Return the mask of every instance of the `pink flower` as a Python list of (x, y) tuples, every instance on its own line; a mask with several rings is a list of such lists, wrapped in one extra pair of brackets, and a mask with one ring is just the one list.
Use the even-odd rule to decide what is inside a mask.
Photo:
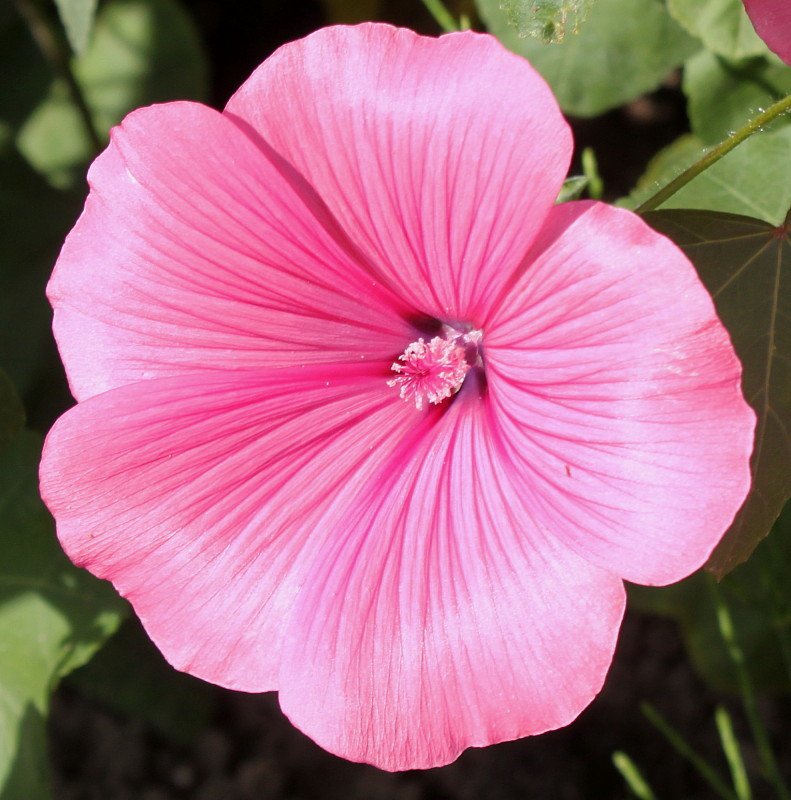
[(756, 31), (770, 49), (774, 52), (786, 63), (791, 64), (791, 0), (744, 0), (744, 4), (751, 21)]
[(553, 206), (571, 158), (571, 135), (547, 86), (527, 63), (484, 34), (464, 33), (430, 39), (384, 25), (328, 28), (279, 50), (242, 86), (223, 113), (186, 101), (140, 109), (126, 119), (90, 170), (91, 195), (59, 258), (49, 289), (59, 345), (78, 404), (55, 425), (46, 443), (41, 486), (71, 559), (114, 584), (130, 600), (151, 636), (175, 667), (227, 687), (253, 692), (279, 689), (282, 708), (295, 724), (331, 752), (393, 770), (446, 764), (464, 749), (550, 730), (571, 722), (599, 691), (610, 663), (624, 607), (623, 579), (650, 584), (675, 582), (704, 563), (748, 492), (753, 415), (740, 393), (740, 364), (691, 265), (676, 247), (629, 212), (587, 201)]

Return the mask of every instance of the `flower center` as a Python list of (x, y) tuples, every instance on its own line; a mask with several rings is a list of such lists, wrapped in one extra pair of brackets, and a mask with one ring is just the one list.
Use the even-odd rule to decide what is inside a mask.
[(436, 336), (427, 343), (423, 338), (411, 343), (392, 365), (392, 370), (399, 375), (387, 381), (388, 385), (399, 388), (400, 397), (407, 402), (414, 401), (416, 408), (420, 411), (426, 402), (438, 404), (459, 390), (468, 371), (480, 361), (478, 349), (481, 338), (480, 330), (463, 333), (444, 326), (447, 338)]

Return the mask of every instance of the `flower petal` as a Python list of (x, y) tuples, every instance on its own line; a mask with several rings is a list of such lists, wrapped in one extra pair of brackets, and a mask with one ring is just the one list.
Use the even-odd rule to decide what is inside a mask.
[(638, 583), (665, 584), (682, 578), (704, 563), (733, 519), (750, 487), (749, 456), (752, 448), (754, 415), (740, 392), (741, 367), (709, 297), (688, 260), (671, 242), (653, 231), (634, 214), (599, 204), (580, 202), (556, 207), (521, 279), (484, 332), (490, 395), (515, 467), (541, 523), (588, 560)]
[(318, 542), (324, 541), (352, 495), (415, 423), (417, 412), (399, 399), (369, 367), (356, 367), (204, 374), (158, 379), (123, 387), (83, 401), (60, 419), (47, 438), (41, 468), (42, 496), (56, 518), (59, 538), (72, 561), (111, 581), (130, 600), (153, 640), (174, 666), (215, 683), (251, 692), (276, 688), (283, 631)]
[(281, 48), (262, 65), (231, 99), (225, 111), (247, 123), (312, 185), (352, 239), (376, 267), (382, 277), (415, 307), (440, 319), (475, 322), (531, 243), (556, 197), (567, 170), (572, 149), (570, 132), (547, 85), (525, 60), (507, 51), (491, 36), (465, 32), (432, 39), (383, 24), (366, 24), (355, 27), (331, 27)]
[(770, 49), (776, 53), (786, 64), (791, 64), (791, 3), (787, 0), (744, 0), (744, 4), (751, 21), (756, 31)]
[(243, 369), (378, 357), (390, 361), (413, 331), (401, 318), (402, 308), (345, 250), (329, 217), (313, 198), (293, 187), (256, 144), (220, 113), (194, 103), (173, 103), (134, 111), (113, 133), (112, 142), (88, 173), (93, 187), (84, 212), (64, 246), (48, 290), (55, 309), (54, 328), (75, 396), (79, 399), (137, 380), (214, 369)]
[(465, 747), (485, 745), (557, 728), (572, 721), (599, 691), (611, 660), (624, 605), (623, 585), (617, 578), (585, 562), (535, 524), (491, 435), (487, 408), (474, 397), (467, 403), (464, 389), (437, 424), (393, 453), (373, 491), (360, 493), (351, 516), (327, 538), (302, 591), (288, 631), (281, 674), (280, 705), (293, 722), (325, 748), (344, 757), (390, 770), (432, 767), (451, 762)]

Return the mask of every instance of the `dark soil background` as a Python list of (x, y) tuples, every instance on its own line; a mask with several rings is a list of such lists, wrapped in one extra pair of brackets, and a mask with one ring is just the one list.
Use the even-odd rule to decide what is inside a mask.
[[(146, 719), (120, 712), (117, 702), (100, 702), (80, 689), (77, 672), (56, 694), (51, 721), (51, 746), (56, 774), (56, 799), (63, 800), (611, 800), (633, 797), (611, 762), (613, 751), (628, 752), (661, 800), (706, 800), (717, 796), (638, 711), (644, 700), (654, 705), (725, 778), (728, 770), (715, 733), (714, 710), (721, 703), (731, 710), (749, 770), (757, 775), (757, 758), (736, 699), (716, 695), (692, 672), (674, 622), (630, 611), (623, 626), (618, 651), (603, 692), (570, 727), (544, 735), (465, 752), (454, 764), (436, 769), (392, 774), (364, 765), (350, 763), (326, 753), (293, 727), (279, 711), (276, 694), (249, 695), (216, 689), (184, 676), (168, 675), (162, 697), (181, 692), (183, 716), (164, 722), (148, 711)], [(790, 709), (788, 700), (764, 700), (761, 709), (785, 769), (790, 766), (783, 733)], [(155, 651), (140, 638), (138, 652), (132, 653), (133, 670), (165, 669)], [(775, 796), (759, 777), (753, 781), (754, 800)], [(191, 719), (190, 698), (209, 711), (200, 725)]]
[[(133, 621), (125, 625), (112, 662), (113, 643), (92, 665), (69, 678), (56, 694), (49, 728), (57, 800), (445, 800), (604, 800), (631, 797), (611, 760), (614, 751), (623, 750), (633, 758), (661, 800), (702, 800), (716, 796), (638, 711), (641, 701), (652, 702), (725, 777), (727, 770), (712, 718), (716, 704), (724, 702), (734, 713), (738, 734), (754, 776), (760, 772), (737, 700), (715, 695), (693, 672), (674, 622), (629, 612), (610, 675), (601, 696), (569, 728), (538, 737), (467, 752), (453, 765), (428, 771), (389, 774), (367, 766), (349, 763), (326, 753), (290, 725), (279, 710), (276, 694), (246, 695), (218, 689), (170, 671)], [(210, 54), (213, 85), (212, 104), (219, 108), (248, 75), (277, 46), (328, 23), (322, 6), (313, 0), (196, 0), (188, 4)], [(580, 173), (579, 154), (585, 146), (594, 148), (605, 185), (605, 199), (613, 200), (629, 191), (652, 155), (686, 130), (684, 103), (674, 75), (654, 94), (595, 120), (572, 120), (578, 145), (573, 172)], [(384, 0), (379, 18), (429, 33), (439, 32), (418, 0)], [(788, 764), (781, 723), (789, 713), (788, 700), (765, 700), (762, 710), (786, 768)], [(754, 781), (754, 800), (773, 796), (759, 778)]]

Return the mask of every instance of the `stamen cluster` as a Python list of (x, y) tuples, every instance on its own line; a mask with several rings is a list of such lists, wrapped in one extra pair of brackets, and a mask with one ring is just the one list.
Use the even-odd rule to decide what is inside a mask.
[(470, 367), (467, 361), (466, 349), (453, 341), (436, 336), (427, 343), (421, 338), (409, 345), (391, 368), (400, 375), (388, 381), (388, 386), (398, 386), (401, 399), (408, 401), (414, 400), (417, 409), (421, 411), (426, 400), (433, 404), (438, 404), (450, 396), (460, 388)]

